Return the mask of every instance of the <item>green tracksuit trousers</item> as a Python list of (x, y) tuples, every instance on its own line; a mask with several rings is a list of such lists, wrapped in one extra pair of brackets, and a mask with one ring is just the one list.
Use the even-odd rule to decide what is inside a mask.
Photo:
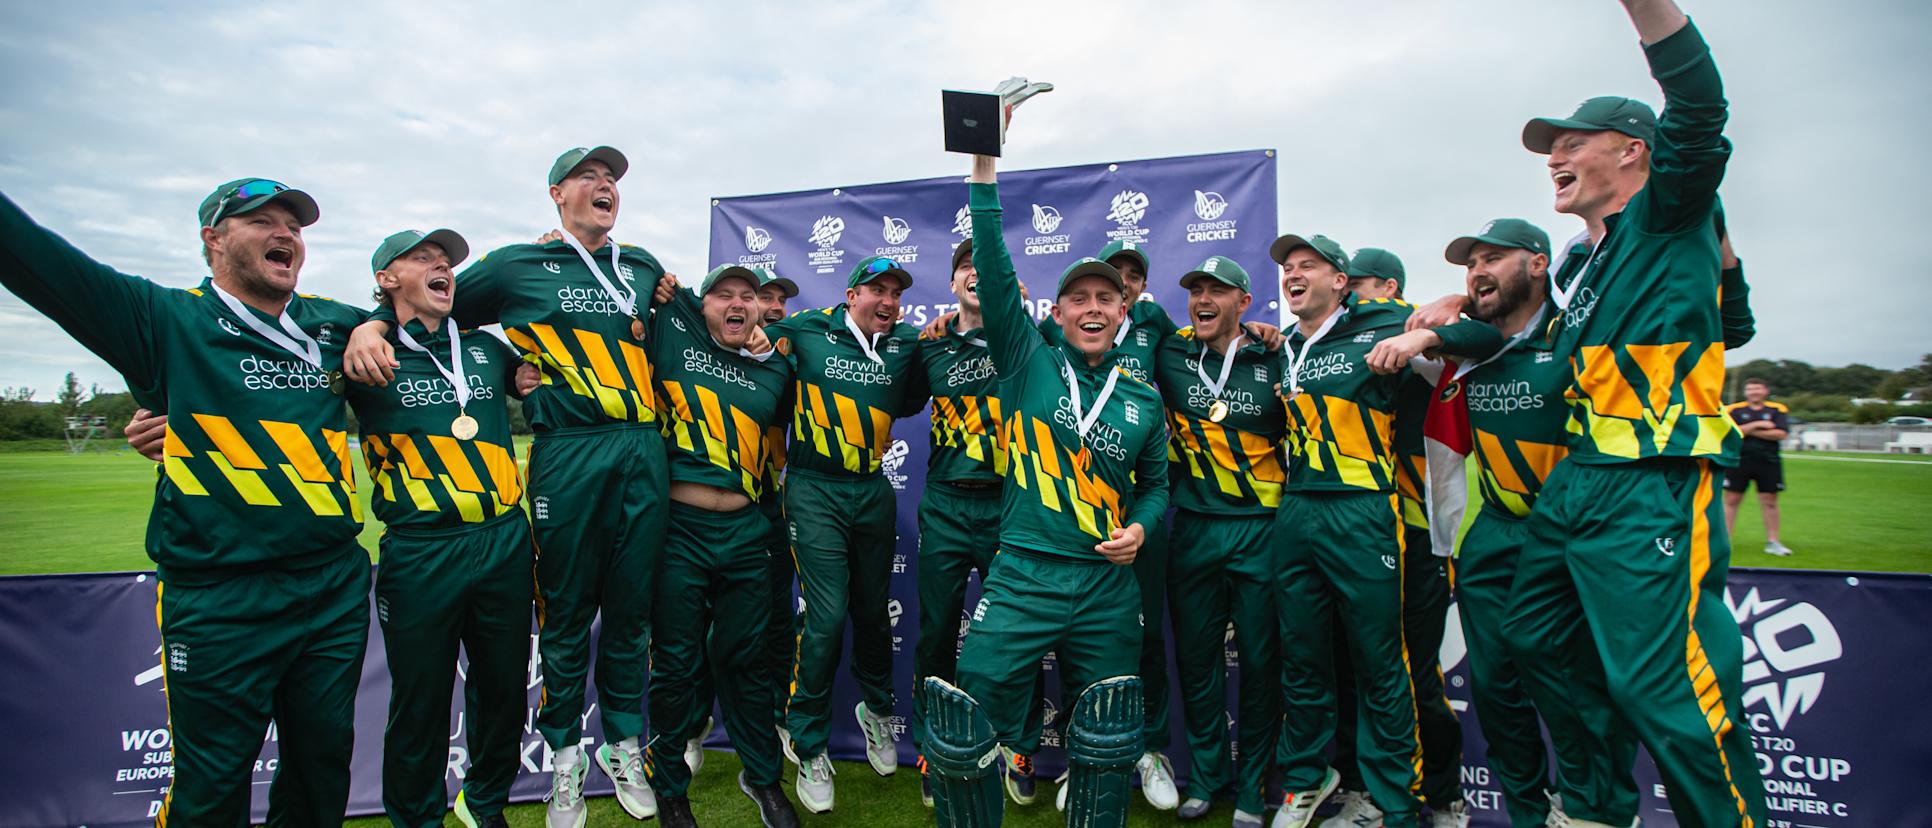
[(884, 476), (835, 477), (791, 469), (784, 486), (785, 506), (804, 607), (786, 717), (795, 753), (806, 761), (826, 751), (831, 723), (828, 709), (846, 621), (850, 617), (854, 650), (851, 668), (869, 710), (885, 717), (893, 714), (891, 627), (887, 609), (894, 542), (896, 497)]
[[(1143, 679), (1144, 707), (1144, 746), (1146, 751), (1164, 751), (1171, 743), (1169, 723), (1169, 685), (1171, 680), (1168, 660), (1165, 616), (1167, 611), (1166, 596), (1169, 578), (1168, 527), (1157, 522), (1154, 526), (1146, 527), (1145, 540), (1132, 565), (1135, 578), (1141, 592), (1141, 610), (1144, 623), (1144, 635), (1140, 649), (1139, 674)], [(1069, 711), (1078, 695), (1064, 695)]]
[[(1512, 828), (1531, 828), (1545, 825), (1550, 808), (1545, 792), (1559, 788), (1551, 782), (1548, 752), (1524, 666), (1519, 664), (1505, 640), (1503, 629), (1512, 587), (1528, 535), (1527, 521), (1485, 505), (1463, 538), (1458, 553), (1455, 589), (1470, 669), (1472, 704), (1487, 744), (1487, 763), (1496, 776)], [(1587, 780), (1565, 778), (1562, 789), (1567, 805), (1593, 800)], [(1558, 754), (1568, 754), (1578, 777), (1589, 774), (1589, 764), (1576, 757), (1577, 747), (1567, 746), (1552, 730)], [(1635, 807), (1635, 789), (1628, 791), (1628, 807)]]

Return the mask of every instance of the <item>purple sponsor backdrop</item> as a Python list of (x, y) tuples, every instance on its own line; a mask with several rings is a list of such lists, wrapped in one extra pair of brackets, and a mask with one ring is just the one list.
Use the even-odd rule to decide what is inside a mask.
[[(1745, 705), (1738, 721), (1752, 732), (1771, 803), (1772, 825), (1837, 827), (1919, 824), (1916, 784), (1932, 762), (1932, 681), (1923, 620), (1932, 616), (1932, 576), (1734, 569), (1726, 600), (1745, 635)], [(0, 826), (130, 825), (147, 823), (167, 784), (169, 751), (151, 573), (0, 577), (0, 664), (6, 664), (10, 691), (0, 695), (0, 722), (17, 746), (0, 757)], [(389, 688), (378, 626), (372, 639), (357, 705), (357, 731), (350, 813), (379, 812), (380, 741)], [(1467, 669), (1455, 623), (1442, 651), (1452, 701), (1462, 714), (1466, 734), (1464, 783), (1479, 825), (1503, 825), (1499, 794), (1482, 755), (1484, 744), (1468, 704)], [(513, 798), (532, 801), (546, 792), (548, 752), (533, 728), (525, 727), (523, 765)], [(1675, 826), (1647, 759), (1639, 766), (1645, 824)], [(277, 745), (270, 740), (256, 775), (256, 816), (261, 817)], [(452, 796), (467, 762), (463, 739), (450, 740)], [(452, 734), (461, 727), (460, 691), (452, 713)], [(847, 738), (835, 745), (857, 757), (857, 741)], [(609, 791), (599, 774), (592, 774), (593, 792)], [(535, 710), (534, 658), (529, 702)], [(588, 732), (599, 729), (593, 707)], [(835, 731), (849, 738), (848, 722)]]

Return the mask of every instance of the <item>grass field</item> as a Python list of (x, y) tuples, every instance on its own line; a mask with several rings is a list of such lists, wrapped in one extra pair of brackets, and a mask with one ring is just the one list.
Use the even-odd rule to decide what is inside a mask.
[[(1762, 554), (1764, 539), (1754, 497), (1746, 498), (1734, 542), (1733, 565), (1873, 571), (1932, 572), (1932, 540), (1914, 515), (1932, 503), (1932, 458), (1808, 453), (1785, 463), (1790, 491), (1783, 497), (1784, 541), (1798, 553), (1785, 559)], [(11, 552), (0, 559), (0, 575), (151, 569), (141, 545), (155, 472), (153, 464), (122, 448), (66, 454), (57, 442), (0, 448), (0, 532), (11, 540)], [(918, 803), (918, 774), (910, 766), (891, 778), (880, 778), (862, 763), (838, 763), (838, 810), (808, 820), (817, 825), (877, 826), (922, 824), (932, 817)], [(756, 825), (753, 806), (736, 788), (736, 755), (713, 750), (692, 788), (693, 811), (702, 825)], [(1047, 798), (1053, 788), (1042, 784), (1042, 801), (1028, 808), (1008, 805), (1006, 825), (1025, 827), (1063, 825)], [(590, 826), (637, 826), (608, 797), (591, 800)], [(512, 826), (541, 826), (542, 804), (513, 806), (507, 815)], [(1158, 813), (1138, 805), (1128, 823), (1137, 826), (1181, 825), (1170, 813)], [(1226, 824), (1232, 817), (1231, 804), (1221, 801), (1210, 815), (1191, 825)], [(374, 554), (378, 527), (372, 520), (360, 539)], [(375, 816), (349, 822), (359, 828), (376, 828), (387, 821)], [(371, 490), (357, 462), (358, 489), (366, 498)]]
[[(1789, 491), (1781, 497), (1785, 543), (1798, 553), (1785, 559), (1763, 554), (1764, 537), (1754, 494), (1745, 499), (1734, 541), (1733, 565), (1864, 571), (1932, 572), (1932, 532), (1912, 516), (1932, 505), (1932, 456), (1883, 456), (1813, 452), (1789, 456), (1785, 466)], [(0, 535), (10, 539), (10, 553), (0, 557), (0, 575), (144, 570), (153, 568), (141, 545), (156, 472), (153, 464), (125, 449), (68, 454), (48, 440), (28, 451), (0, 451)], [(380, 525), (371, 520), (360, 537), (373, 556)], [(358, 490), (366, 499), (372, 491), (357, 462)], [(522, 457), (525, 440), (520, 438), (516, 455)]]

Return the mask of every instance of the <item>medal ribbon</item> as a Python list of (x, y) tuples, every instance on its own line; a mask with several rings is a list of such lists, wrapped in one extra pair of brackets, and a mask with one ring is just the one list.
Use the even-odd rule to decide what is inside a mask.
[(1228, 346), (1218, 380), (1210, 380), (1205, 370), (1208, 347), (1203, 341), (1200, 357), (1197, 361), (1197, 374), (1202, 382), (1214, 397), (1218, 400), (1228, 380), (1235, 357), (1245, 338), (1238, 333), (1236, 338)]
[(472, 398), (473, 393), (461, 368), (460, 340), (457, 325), (453, 318), (445, 318), (445, 327), (450, 343), (450, 368), (445, 368), (426, 347), (418, 343), (401, 325), (396, 329), (399, 339), (405, 346), (422, 353), (429, 358), (430, 362), (449, 383), (454, 391), (460, 413), (464, 412), (468, 399)]
[(1121, 372), (1116, 369), (1108, 369), (1108, 377), (1095, 401), (1092, 412), (1086, 412), (1083, 408), (1078, 380), (1070, 361), (1062, 354), (1063, 376), (1068, 386), (1070, 402), (1076, 422), (1076, 431), (1083, 440), (1099, 418), (1105, 404), (1114, 391)]
[(608, 241), (610, 249), (611, 271), (612, 276), (608, 277), (599, 269), (590, 253), (573, 235), (566, 233), (562, 237), (572, 248), (597, 280), (603, 290), (626, 316), (636, 317), (636, 292), (621, 293), (611, 280), (619, 272), (619, 245), (612, 240)]
[(1300, 387), (1299, 374), (1304, 364), (1309, 350), (1330, 331), (1347, 312), (1347, 307), (1338, 307), (1313, 335), (1308, 337), (1298, 353), (1291, 347), (1286, 349), (1290, 357), (1289, 377), (1290, 395)]
[(879, 334), (874, 334), (869, 337), (864, 334), (852, 318), (849, 307), (844, 312), (844, 322), (847, 328), (857, 341), (862, 352), (872, 361), (879, 364), (884, 364), (884, 359), (876, 352), (876, 341)]
[(1541, 328), (1547, 312), (1547, 306), (1542, 306), (1526, 324), (1524, 328), (1509, 338), (1498, 352), (1487, 358), (1477, 362), (1460, 364), (1450, 381), (1459, 380), (1477, 368), (1499, 358), (1535, 334)]
[(1558, 282), (1557, 277), (1560, 267), (1554, 268), (1550, 271), (1550, 292), (1559, 310), (1567, 310), (1571, 300), (1592, 274), (1600, 253), (1608, 239), (1607, 230), (1605, 236), (1597, 242), (1592, 248), (1578, 275), (1573, 281), (1570, 288), (1566, 291)]
[(211, 286), (228, 309), (252, 330), (265, 339), (297, 357), (318, 370), (322, 369), (320, 346), (315, 340), (299, 328), (285, 308), (279, 316), (280, 331), (265, 324), (237, 298), (211, 282)]

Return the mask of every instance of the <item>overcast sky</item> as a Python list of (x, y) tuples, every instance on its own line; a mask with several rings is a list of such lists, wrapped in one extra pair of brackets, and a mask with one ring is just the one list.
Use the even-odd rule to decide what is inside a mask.
[[(1004, 164), (1024, 168), (1255, 148), (1279, 148), (1281, 227), (1394, 250), (1409, 264), (1412, 298), (1461, 289), (1461, 273), (1440, 260), (1443, 243), (1497, 216), (1526, 216), (1562, 240), (1581, 226), (1552, 212), (1544, 163), (1519, 145), (1526, 117), (1566, 114), (1590, 94), (1626, 94), (1661, 104), (1628, 21), (1614, 0), (1471, 2), (846, 2), (836, 3), (221, 3), (8, 3), (0, 13), (0, 191), (98, 260), (171, 286), (202, 280), (194, 208), (218, 182), (256, 174), (313, 193), (324, 217), (310, 229), (301, 289), (357, 302), (369, 289), (368, 254), (386, 233), (401, 227), (454, 226), (480, 250), (527, 239), (557, 224), (542, 178), (561, 149), (608, 142), (631, 158), (616, 238), (649, 246), (675, 273), (705, 271), (709, 198), (964, 173), (966, 159), (940, 151), (939, 88), (987, 88), (1012, 73), (1055, 83), (1060, 89), (1029, 104)], [(1932, 6), (1907, 0), (1827, 4), (1755, 0), (1684, 0), (1710, 41), (1727, 85), (1736, 150), (1722, 194), (1753, 290), (1759, 337), (1733, 360), (1761, 357), (1905, 367), (1932, 348), (1923, 315), (1932, 302), (1921, 208), (1932, 180), (1923, 141), (1932, 112), (1932, 60), (1923, 44)], [(67, 370), (111, 390), (126, 383), (14, 296), (0, 291), (0, 386), (29, 386), (48, 399)]]

